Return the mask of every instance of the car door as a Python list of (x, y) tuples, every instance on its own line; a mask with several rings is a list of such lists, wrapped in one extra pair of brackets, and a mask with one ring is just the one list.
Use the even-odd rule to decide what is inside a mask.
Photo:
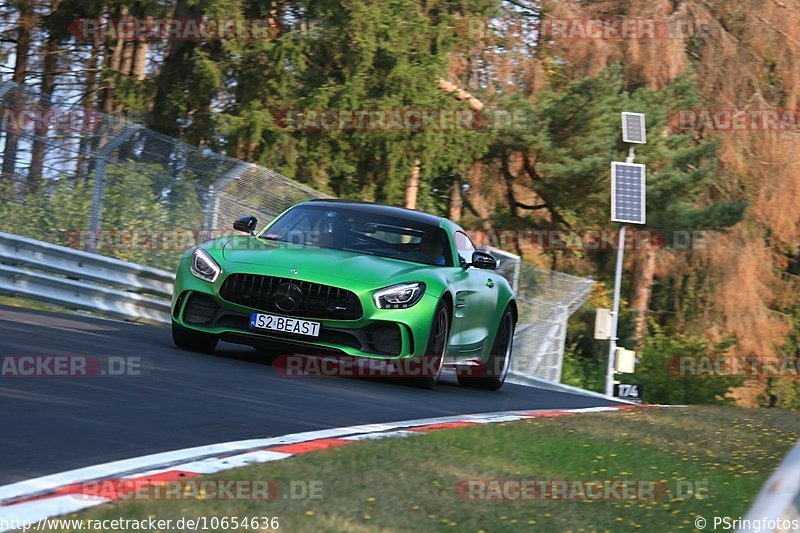
[[(465, 277), (456, 295), (454, 329), (456, 335), (452, 344), (458, 344), (457, 352), (463, 355), (473, 353), (480, 353), (489, 335), (494, 317), (497, 304), (497, 290), (493, 272), (474, 268), (469, 268), (463, 271)], [(458, 256), (456, 259), (463, 265), (471, 261), (472, 255), (476, 248), (465, 232), (459, 230), (454, 233), (455, 244)]]

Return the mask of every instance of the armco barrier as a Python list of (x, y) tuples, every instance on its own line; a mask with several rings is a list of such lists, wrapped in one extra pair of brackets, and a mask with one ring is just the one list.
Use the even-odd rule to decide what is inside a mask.
[(170, 323), (170, 302), (174, 276), (169, 272), (19, 236), (0, 232), (0, 293), (10, 294), (61, 305), (70, 308), (90, 311), (128, 320), (155, 323)]

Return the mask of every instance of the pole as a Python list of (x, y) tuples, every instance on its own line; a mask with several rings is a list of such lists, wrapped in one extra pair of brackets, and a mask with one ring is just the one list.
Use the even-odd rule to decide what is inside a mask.
[(613, 389), (615, 358), (615, 353), (618, 338), (617, 334), (622, 273), (624, 254), (626, 227), (623, 223), (620, 228), (618, 248), (617, 253), (615, 277), (615, 285), (613, 301), (613, 308), (611, 313), (612, 319), (612, 326), (609, 348), (608, 365), (605, 386), (605, 393), (608, 397), (613, 395)]
[(87, 251), (96, 253), (97, 249), (100, 229), (102, 220), (102, 210), (104, 198), (106, 170), (108, 159), (111, 153), (121, 145), (132, 137), (135, 132), (143, 128), (141, 125), (134, 124), (125, 126), (123, 130), (106, 143), (97, 153), (94, 175), (94, 182), (92, 199), (92, 203), (90, 209), (89, 228), (90, 240), (87, 246)]

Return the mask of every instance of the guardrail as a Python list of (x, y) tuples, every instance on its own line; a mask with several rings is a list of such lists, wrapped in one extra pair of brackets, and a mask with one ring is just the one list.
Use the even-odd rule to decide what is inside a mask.
[(15, 235), (0, 232), (0, 293), (10, 294), (133, 321), (164, 323), (170, 323), (170, 305), (174, 276), (169, 272)]

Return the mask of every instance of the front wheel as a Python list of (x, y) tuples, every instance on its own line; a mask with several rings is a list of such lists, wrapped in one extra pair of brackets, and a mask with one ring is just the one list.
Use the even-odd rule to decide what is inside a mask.
[(440, 378), (449, 341), (450, 329), (450, 321), (451, 313), (449, 307), (445, 301), (440, 301), (436, 309), (429, 337), (429, 339), (423, 359), (422, 372), (424, 375), (416, 380), (416, 384), (423, 388), (433, 388)]
[(219, 341), (218, 337), (214, 335), (197, 331), (190, 330), (173, 323), (172, 326), (172, 338), (175, 345), (179, 348), (192, 351), (201, 352), (212, 352), (216, 347)]
[(475, 376), (458, 374), (459, 385), (490, 390), (497, 390), (501, 388), (507, 376), (510, 364), (515, 326), (513, 312), (509, 306), (505, 310), (500, 320), (496, 337), (488, 360), (480, 376)]

